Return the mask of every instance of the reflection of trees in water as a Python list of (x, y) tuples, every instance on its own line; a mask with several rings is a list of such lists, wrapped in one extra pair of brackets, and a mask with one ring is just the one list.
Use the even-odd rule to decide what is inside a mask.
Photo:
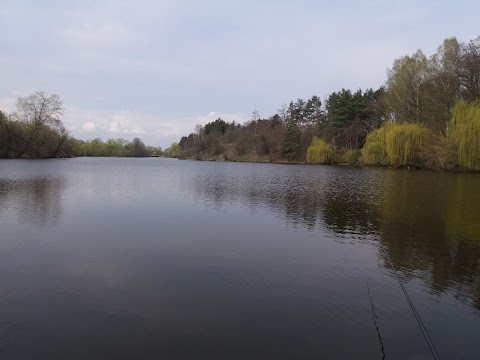
[(451, 257), (451, 262), (447, 264), (451, 270), (448, 279), (450, 283), (455, 282), (461, 285), (467, 283), (473, 285), (461, 290), (464, 290), (474, 297), (476, 307), (480, 310), (480, 193), (479, 189), (480, 179), (479, 175), (467, 174), (462, 174), (452, 179), (450, 183), (448, 197), (449, 201), (447, 210), (446, 223), (446, 236), (450, 245), (450, 253), (456, 255)]
[(462, 174), (455, 178), (450, 187), (449, 198), (449, 203), (447, 221), (447, 234), (453, 239), (459, 238), (476, 240), (478, 244), (480, 241), (480, 192), (478, 188), (480, 181), (478, 175)]
[(311, 229), (315, 227), (321, 216), (324, 195), (323, 190), (326, 179), (322, 174), (311, 174), (313, 177), (307, 177), (305, 172), (287, 173), (282, 176), (274, 173), (266, 174), (260, 172), (251, 174), (238, 176), (229, 173), (195, 177), (194, 190), (195, 195), (200, 197), (212, 206), (218, 209), (226, 204), (230, 206), (235, 203), (239, 203), (255, 211), (260, 210), (265, 207), (269, 208), (271, 212), (282, 215), (288, 224), (294, 227), (301, 226)]
[(303, 227), (311, 231), (319, 224), (339, 237), (352, 238), (368, 235), (376, 235), (395, 266), (407, 276), (418, 276), (418, 272), (434, 292), (444, 292), (452, 289), (462, 301), (472, 301), (480, 310), (480, 191), (480, 179), (478, 175), (396, 170), (334, 168), (330, 171), (314, 171), (301, 167), (292, 167), (295, 171), (283, 173), (274, 171), (243, 174), (228, 173), (200, 176), (195, 179), (194, 193), (217, 208), (237, 202), (256, 210), (264, 207), (285, 218), (287, 225)]
[(269, 173), (256, 173), (238, 176), (234, 174), (225, 173), (212, 175), (196, 176), (194, 186), (195, 194), (217, 208), (239, 202), (255, 210), (262, 207), (266, 207), (285, 218), (287, 224), (294, 226), (302, 226), (308, 229), (314, 229), (319, 222), (325, 223), (328, 228), (338, 234), (350, 233), (373, 234), (378, 226), (377, 204), (379, 195), (378, 190), (381, 184), (376, 173), (357, 169), (349, 169), (344, 172), (334, 171), (313, 171), (314, 168), (291, 167), (300, 170), (280, 174), (275, 172)]
[(330, 182), (325, 190), (325, 199), (323, 215), (326, 226), (338, 235), (349, 234), (371, 235), (376, 234), (379, 225), (378, 208), (377, 203), (380, 196), (379, 189), (380, 181), (381, 177), (363, 172), (359, 172), (346, 176), (340, 174)]
[(20, 223), (27, 223), (44, 226), (54, 224), (56, 224), (62, 212), (62, 196), (64, 189), (64, 179), (40, 177), (19, 180), (7, 179), (0, 180), (0, 205), (3, 209), (8, 208), (16, 212)]
[(420, 173), (413, 175), (408, 172), (394, 171), (385, 174), (384, 193), (380, 209), (381, 219), (380, 231), (382, 244), (396, 268), (400, 268), (408, 276), (417, 276), (419, 269), (424, 281), (436, 292), (444, 292), (453, 288), (458, 297), (473, 301), (477, 309), (480, 309), (480, 221), (480, 198), (477, 190), (480, 185), (480, 177), (469, 174), (441, 174), (430, 172)]

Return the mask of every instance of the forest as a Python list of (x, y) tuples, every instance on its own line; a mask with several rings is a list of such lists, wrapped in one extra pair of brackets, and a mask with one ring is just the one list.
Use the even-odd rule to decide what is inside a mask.
[(347, 164), (415, 167), (419, 168), (459, 170), (480, 170), (480, 37), (465, 43), (459, 42), (455, 37), (444, 40), (435, 53), (428, 58), (421, 50), (395, 60), (391, 68), (387, 70), (387, 79), (384, 85), (377, 89), (355, 90), (342, 89), (332, 93), (322, 102), (318, 96), (294, 100), (280, 108), (276, 114), (266, 118), (260, 118), (257, 110), (253, 111), (251, 120), (244, 124), (230, 123), (218, 119), (203, 126), (197, 125), (194, 132), (180, 139), (180, 158), (188, 159), (323, 164)]
[(233, 122), (229, 123), (220, 118), (204, 125), (197, 125), (192, 133), (163, 151), (160, 147), (146, 146), (139, 137), (132, 140), (118, 139), (82, 141), (71, 137), (61, 121), (64, 110), (63, 103), (59, 96), (39, 91), (17, 99), (16, 111), (10, 115), (0, 111), (0, 158), (47, 158), (85, 156), (139, 157), (160, 156), (200, 160), (369, 165), (456, 170), (480, 170), (480, 37), (463, 43), (453, 37), (444, 41), (433, 55), (428, 57), (420, 50), (411, 55), (406, 55), (396, 59), (388, 70), (385, 84), (377, 89), (353, 90), (344, 89), (331, 93), (323, 101), (315, 95), (307, 99), (296, 99), (284, 105), (271, 117), (261, 118), (257, 110), (253, 111), (250, 121), (243, 124)]

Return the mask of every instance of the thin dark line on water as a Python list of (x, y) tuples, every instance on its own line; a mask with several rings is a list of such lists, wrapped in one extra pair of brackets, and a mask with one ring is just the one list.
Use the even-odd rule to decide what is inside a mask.
[(436, 360), (440, 360), (440, 357), (434, 344), (426, 328), (409, 295), (394, 266), (388, 255), (382, 247), (378, 247), (384, 254), (388, 260), (395, 276), (405, 296), (412, 311), (417, 322), (428, 345), (433, 356)]
[(373, 302), (373, 298), (370, 291), (369, 285), (367, 279), (367, 289), (371, 304), (371, 308), (372, 314), (373, 314), (372, 319), (376, 328), (376, 330), (380, 344), (381, 348), (382, 356), (382, 360), (385, 360), (386, 356), (382, 339), (378, 325), (377, 321), (378, 317), (375, 311), (375, 307)]

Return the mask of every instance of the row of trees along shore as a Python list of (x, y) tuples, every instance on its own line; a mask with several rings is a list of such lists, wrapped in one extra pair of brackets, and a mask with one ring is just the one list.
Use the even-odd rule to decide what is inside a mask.
[(257, 110), (253, 112), (251, 120), (243, 124), (218, 119), (203, 126), (197, 125), (194, 132), (164, 150), (159, 147), (145, 146), (139, 137), (131, 141), (120, 139), (82, 141), (69, 136), (61, 120), (64, 110), (60, 97), (40, 91), (17, 99), (16, 111), (11, 114), (0, 113), (0, 158), (41, 158), (83, 156), (164, 156), (184, 159), (332, 164), (336, 163), (393, 166), (408, 166), (437, 169), (480, 170), (480, 37), (465, 43), (460, 42), (455, 38), (446, 39), (433, 56), (427, 57), (419, 49), (414, 55), (399, 57), (388, 70), (386, 84), (380, 88), (354, 91), (342, 89), (329, 95), (323, 103), (318, 96), (290, 102), (269, 118), (260, 118)]
[(404, 166), (435, 169), (480, 170), (480, 37), (465, 43), (460, 42), (455, 38), (445, 39), (433, 56), (427, 57), (420, 49), (412, 55), (398, 58), (388, 70), (386, 84), (380, 88), (354, 91), (342, 89), (329, 95), (323, 103), (318, 96), (290, 102), (269, 118), (260, 118), (257, 110), (252, 113), (252, 119), (245, 124), (231, 123), (218, 119), (203, 126), (197, 125), (194, 132), (178, 141), (181, 148), (179, 157), (185, 159), (272, 162), (335, 163), (392, 166)]
[(147, 146), (138, 138), (134, 138), (132, 142), (124, 139), (111, 139), (104, 141), (98, 138), (93, 140), (84, 141), (73, 138), (68, 133), (60, 119), (64, 111), (63, 102), (57, 94), (48, 94), (42, 91), (38, 91), (27, 96), (17, 98), (16, 110), (13, 114), (7, 115), (0, 110), (0, 158), (48, 158), (82, 156), (117, 157), (136, 157), (159, 156), (178, 157), (180, 150), (178, 143), (163, 151), (160, 147)]

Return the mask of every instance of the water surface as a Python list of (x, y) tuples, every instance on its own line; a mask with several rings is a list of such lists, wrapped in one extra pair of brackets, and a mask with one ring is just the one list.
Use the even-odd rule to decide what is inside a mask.
[(18, 160), (0, 161), (0, 356), (5, 359), (294, 359), (345, 358), (429, 359), (433, 358), (391, 268), (395, 266), (442, 359), (479, 359), (480, 350), (480, 175), (370, 168), (197, 162), (162, 159), (77, 159), (40, 161)]

